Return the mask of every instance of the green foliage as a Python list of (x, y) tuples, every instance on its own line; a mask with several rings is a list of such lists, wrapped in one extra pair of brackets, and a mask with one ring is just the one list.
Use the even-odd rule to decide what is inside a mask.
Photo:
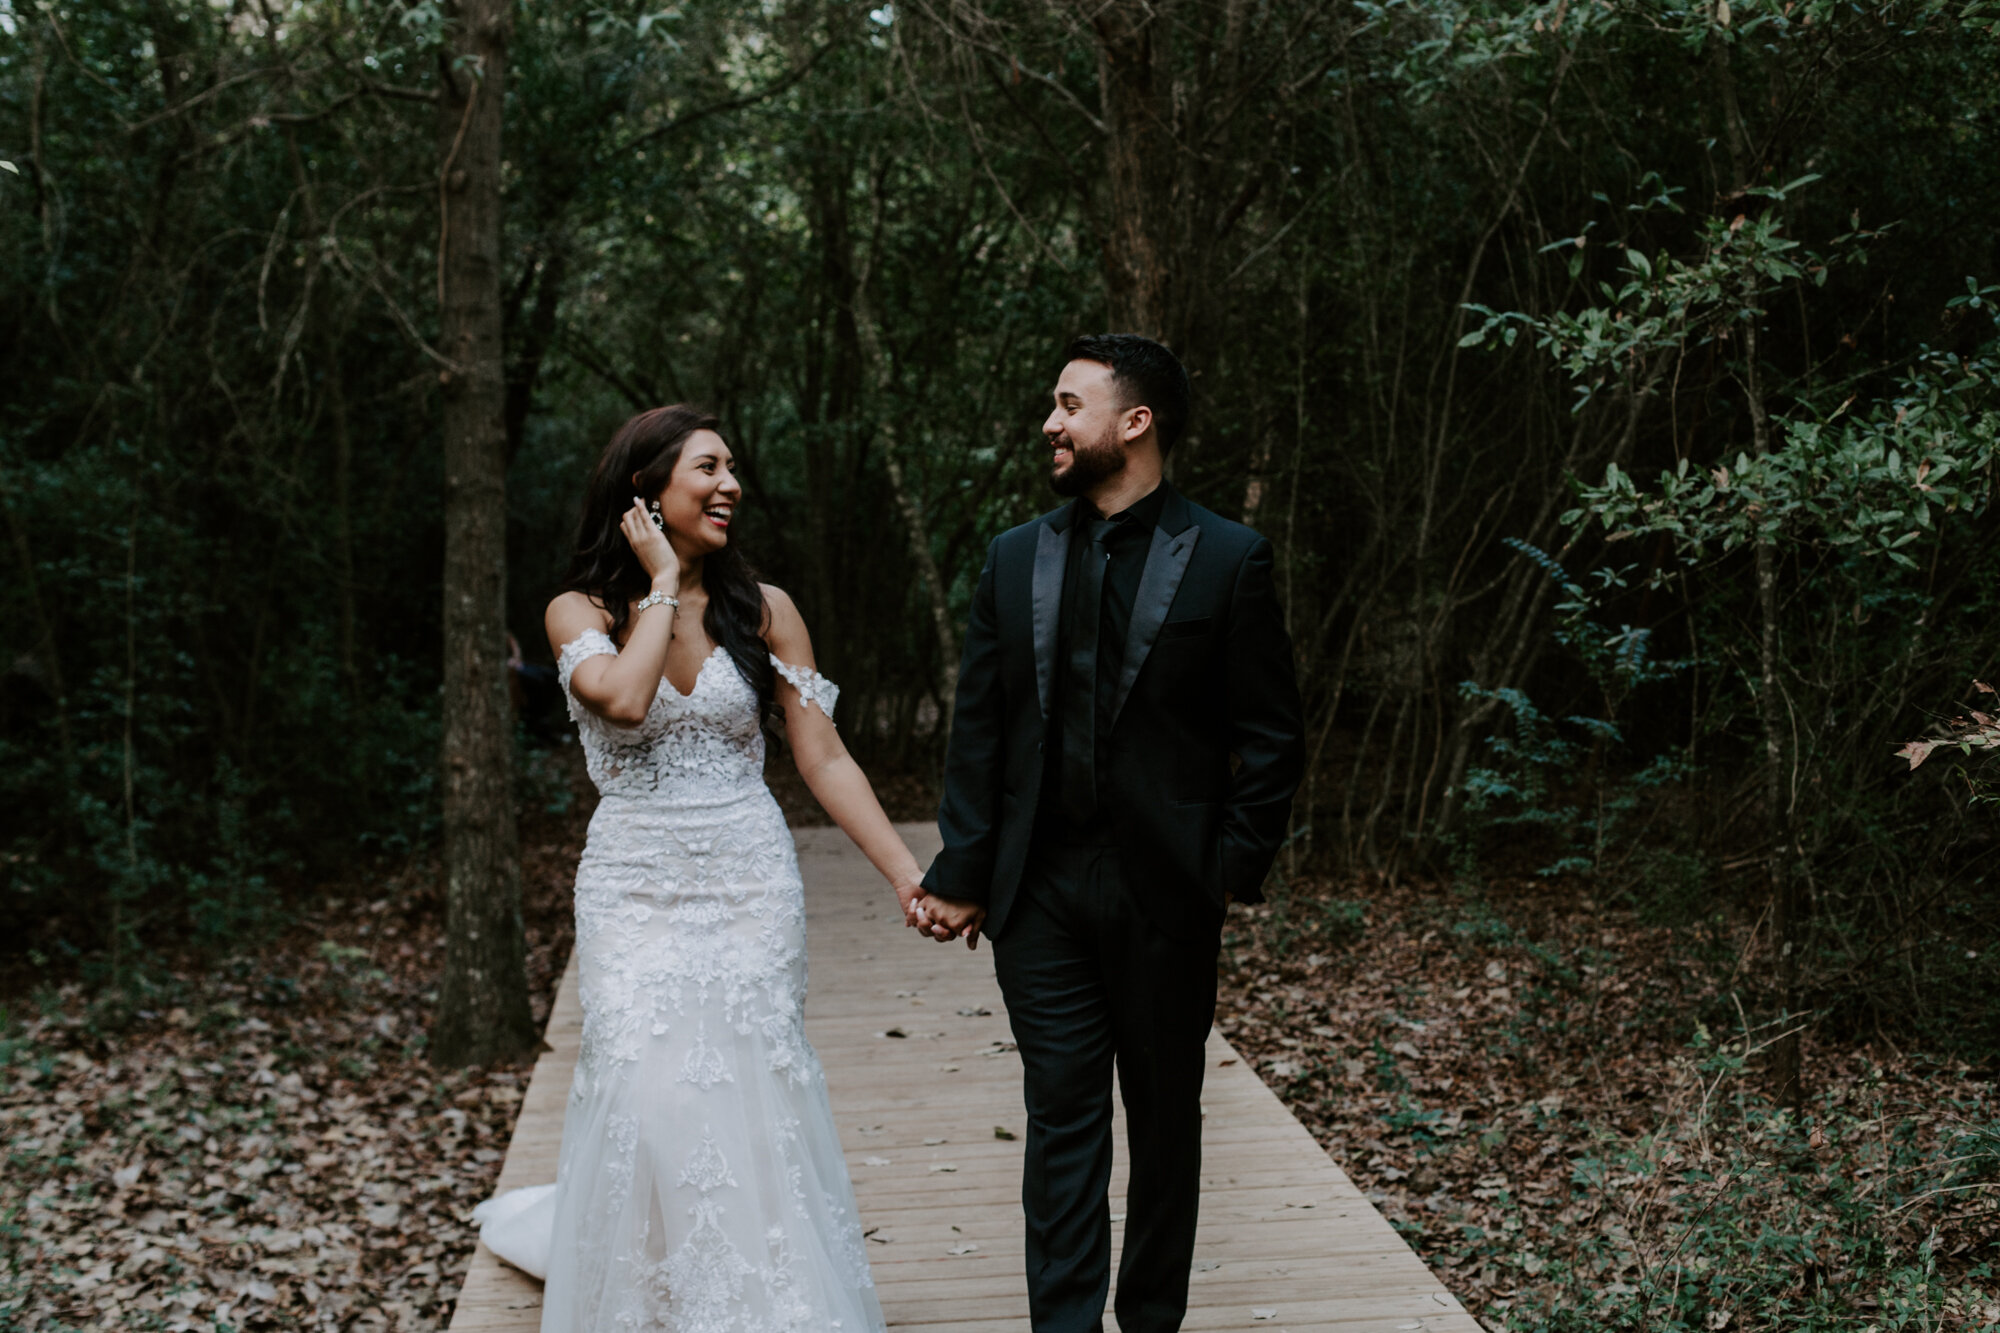
[[(1622, 623), (1615, 631), (1597, 619), (1609, 599), (1628, 588), (1632, 570), (1601, 566), (1580, 582), (1551, 556), (1525, 543), (1510, 543), (1561, 589), (1553, 638), (1594, 682), (1601, 716), (1582, 713), (1551, 719), (1522, 690), (1461, 682), (1461, 697), (1495, 703), (1508, 726), (1488, 737), (1482, 761), (1469, 768), (1461, 784), (1467, 827), (1459, 837), (1461, 873), (1472, 872), (1510, 832), (1538, 830), (1537, 853), (1554, 857), (1535, 871), (1541, 876), (1576, 875), (1606, 879), (1604, 888), (1615, 896), (1625, 891), (1611, 871), (1622, 871), (1635, 856), (1644, 864), (1652, 859), (1632, 830), (1635, 819), (1652, 811), (1667, 788), (1684, 783), (1692, 776), (1685, 750), (1668, 750), (1633, 768), (1618, 717), (1638, 689), (1671, 681), (1692, 664), (1655, 657), (1652, 631)], [(1646, 872), (1637, 878), (1644, 885), (1654, 877)]]
[(1622, 777), (1594, 776), (1609, 750), (1614, 754), (1622, 739), (1614, 724), (1584, 715), (1550, 720), (1519, 690), (1484, 691), (1469, 682), (1463, 687), (1468, 698), (1491, 698), (1505, 707), (1512, 731), (1490, 737), (1485, 762), (1468, 770), (1463, 786), (1470, 837), (1489, 841), (1499, 830), (1546, 829), (1558, 858), (1536, 869), (1537, 875), (1599, 875), (1614, 854), (1619, 865), (1634, 849), (1625, 845), (1629, 823), (1662, 788), (1687, 779), (1684, 757), (1665, 753)]
[[(1133, 318), (1114, 243), (1134, 224), (1179, 226), (1164, 249), (1200, 402), (1173, 476), (1192, 497), (1270, 535), (1316, 740), (1294, 853), (1394, 871), (1440, 836), (1549, 838), (1547, 855), (1680, 916), (1747, 850), (1738, 777), (1757, 761), (1743, 547), (1778, 524), (1803, 855), (1829, 924), (1814, 943), (1828, 1002), (1990, 920), (1953, 789), (1882, 762), (1929, 702), (1988, 668), (1993, 640), (1991, 351), (1990, 200), (2000, 181), (1990, 1), (1603, 3), (1382, 0), (1346, 7), (1169, 6), (1175, 40), (1154, 47), (1168, 155), (1116, 190), (1098, 31), (1069, 9), (999, 0), (909, 8), (717, 1), (517, 6), (507, 68), (502, 273), (510, 409), (508, 618), (530, 661), (547, 661), (540, 615), (560, 583), (580, 479), (614, 425), (636, 409), (687, 398), (718, 409), (748, 486), (734, 536), (803, 607), (821, 665), (846, 688), (844, 733), (869, 766), (935, 771), (953, 618), (963, 618), (989, 537), (1051, 505), (1036, 435), (1055, 351), (1070, 333)], [(452, 10), (430, 0), (291, 7), (55, 0), (0, 20), (0, 370), (23, 391), (0, 400), (0, 626), (0, 932), (32, 958), (142, 981), (149, 940), (220, 940), (273, 920), (293, 885), (424, 844), (434, 828), (439, 553), (437, 56)], [(1944, 1024), (1904, 976), (1853, 1020)], [(1744, 383), (1755, 333), (1774, 447), (1759, 456)], [(530, 763), (521, 799), (562, 801), (562, 785)], [(912, 570), (912, 523), (940, 586)], [(1590, 478), (1564, 527), (1564, 486)]]
[[(1783, 421), (1779, 446), (1761, 457), (1742, 453), (1705, 471), (1684, 458), (1647, 492), (1613, 463), (1600, 485), (1579, 487), (1579, 506), (1564, 517), (1573, 525), (1594, 520), (1614, 539), (1626, 540), (1653, 532), (1669, 535), (1686, 564), (1695, 564), (1712, 554), (1734, 552), (1759, 535), (1863, 561), (1882, 557), (1910, 572), (1922, 571), (1913, 544), (1938, 533), (1941, 523), (1978, 521), (1992, 506), (2000, 456), (2000, 421), (1996, 421), (1989, 387), (2000, 366), (2000, 342), (1969, 358), (1927, 357), (1891, 397), (1851, 417), (1844, 402), (1828, 419)], [(1841, 568), (1868, 586), (1881, 583), (1881, 576), (1843, 558)]]
[[(1965, 776), (1968, 801), (1975, 805), (2000, 802), (2000, 794), (1992, 775), (1992, 758), (2000, 749), (2000, 722), (1991, 714), (1972, 708), (1967, 713), (1941, 720), (1933, 736), (1927, 739), (1907, 742), (1897, 753), (1907, 759), (1912, 772), (1936, 751), (1957, 751), (1964, 759), (1978, 761), (1961, 766), (1960, 772)], [(1996, 694), (1995, 688), (1981, 681), (1973, 681), (1974, 696)]]
[[(1466, 309), (1486, 317), (1482, 326), (1463, 335), (1459, 345), (1513, 344), (1520, 331), (1533, 333), (1533, 346), (1549, 355), (1575, 387), (1577, 412), (1613, 383), (1631, 391), (1634, 376), (1660, 352), (1685, 350), (1740, 334), (1741, 322), (1762, 316), (1760, 301), (1789, 284), (1805, 281), (1824, 286), (1830, 261), (1801, 248), (1800, 243), (1786, 235), (1783, 214), (1776, 206), (1820, 178), (1809, 174), (1781, 187), (1752, 187), (1742, 196), (1766, 212), (1711, 218), (1702, 221), (1698, 257), (1689, 262), (1664, 253), (1650, 259), (1638, 248), (1626, 248), (1617, 257), (1623, 283), (1601, 280), (1595, 286), (1604, 303), (1539, 315), (1469, 304)], [(1583, 277), (1587, 232), (1548, 243), (1539, 252), (1573, 250), (1566, 267), (1572, 281)], [(1659, 205), (1678, 213), (1677, 190), (1661, 186), (1660, 196), (1634, 207)], [(1831, 244), (1835, 252), (1851, 251), (1867, 236), (1841, 236)]]
[[(147, 940), (223, 941), (271, 921), (291, 884), (425, 845), (436, 829), (439, 477), (435, 411), (436, 69), (446, 7), (367, 4), (272, 14), (202, 6), (56, 6), (0, 24), (0, 142), (28, 144), (39, 116), (38, 157), (0, 181), (0, 286), (37, 331), (2, 346), (9, 376), (38, 387), (0, 406), (0, 503), (11, 539), (0, 616), (12, 631), (0, 717), (0, 927), (37, 957), (144, 987)], [(539, 620), (560, 579), (583, 475), (612, 426), (634, 408), (690, 397), (720, 410), (752, 484), (741, 539), (810, 613), (821, 663), (847, 686), (850, 717), (882, 717), (905, 746), (937, 657), (910, 580), (880, 577), (861, 537), (896, 528), (868, 415), (858, 410), (852, 329), (830, 313), (852, 294), (818, 280), (870, 247), (899, 387), (978, 382), (990, 396), (971, 435), (914, 414), (904, 436), (923, 463), (939, 551), (962, 605), (989, 532), (1032, 511), (1008, 481), (1026, 475), (1011, 419), (1044, 358), (990, 374), (995, 352), (1059, 322), (1048, 273), (975, 164), (892, 155), (912, 123), (879, 97), (891, 70), (864, 13), (796, 13), (716, 0), (658, 12), (543, 6), (518, 14), (507, 88), (509, 355), (532, 358), (510, 486), (510, 618), (530, 660), (548, 660)], [(522, 797), (545, 806), (570, 799), (562, 777), (531, 752)], [(873, 233), (859, 227), (874, 162), (888, 205)], [(949, 334), (967, 306), (985, 313), (969, 338)], [(876, 733), (858, 726), (849, 740), (867, 758)], [(965, 227), (931, 225), (957, 209)]]
[[(1684, 742), (1627, 760), (1617, 780), (1598, 770), (1621, 731), (1565, 737), (1518, 691), (1466, 691), (1504, 706), (1513, 730), (1489, 743), (1495, 763), (1468, 771), (1467, 811), (1474, 819), (1560, 828), (1568, 854), (1547, 870), (1601, 872), (1607, 816), (1629, 814), (1640, 788), (1687, 780), (1697, 744), (1758, 761), (1764, 633), (1775, 635), (1782, 661), (1774, 689), (1790, 732), (1781, 757), (1791, 794), (1784, 814), (1789, 872), (1815, 885), (1815, 915), (1805, 956), (1808, 991), (1843, 1021), (1888, 1005), (1937, 1016), (1936, 1036), (1987, 1050), (1997, 1029), (1990, 1004), (1975, 1023), (1945, 1021), (1961, 991), (1956, 938), (1977, 953), (2000, 931), (2000, 918), (1976, 906), (1984, 874), (1957, 818), (1937, 820), (1931, 792), (1887, 783), (1880, 746), (1931, 680), (1981, 666), (1996, 648), (1990, 596), (2000, 569), (1986, 534), (2000, 468), (1994, 379), (2000, 363), (1989, 290), (1971, 279), (1946, 305), (1963, 351), (1922, 348), (1878, 397), (1856, 382), (1774, 374), (1766, 327), (1779, 303), (1823, 290), (1831, 266), (1790, 235), (1805, 178), (1781, 189), (1748, 191), (1764, 211), (1708, 220), (1696, 259), (1626, 252), (1623, 284), (1599, 283), (1601, 303), (1545, 315), (1492, 311), (1466, 342), (1504, 346), (1522, 329), (1577, 387), (1579, 411), (1608, 391), (1636, 408), (1693, 355), (1721, 359), (1752, 416), (1754, 444), (1706, 464), (1684, 452), (1648, 487), (1613, 459), (1596, 485), (1575, 481), (1576, 505), (1560, 517), (1572, 548), (1596, 536), (1603, 551), (1650, 550), (1646, 568), (1605, 564), (1580, 581), (1531, 550), (1562, 588), (1556, 639), (1576, 655), (1603, 700), (1601, 718), (1570, 717), (1571, 732), (1611, 727), (1626, 693), (1617, 646), (1645, 630), (1606, 634), (1590, 615), (1614, 596), (1664, 598), (1685, 623), (1685, 687), (1701, 727)], [(1687, 873), (1702, 870), (1683, 828), (1663, 827), (1631, 850), (1650, 898), (1687, 900)], [(1747, 555), (1761, 544), (1772, 562), (1778, 622), (1756, 600)], [(1863, 236), (1837, 236), (1828, 251), (1860, 259)], [(1892, 953), (1906, 960), (1890, 982), (1872, 964)], [(1580, 809), (1579, 792), (1596, 796), (1596, 809)]]

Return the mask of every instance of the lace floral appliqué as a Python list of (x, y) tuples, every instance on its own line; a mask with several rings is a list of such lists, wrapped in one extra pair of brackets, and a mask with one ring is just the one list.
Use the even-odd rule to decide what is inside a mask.
[(818, 707), (827, 718), (832, 719), (840, 688), (815, 670), (793, 666), (771, 654), (770, 660), (776, 671), (799, 692), (805, 703)]
[[(555, 1191), (543, 1326), (581, 1333), (874, 1333), (884, 1328), (821, 1067), (805, 1038), (805, 910), (795, 851), (779, 808), (764, 783), (765, 744), (756, 695), (720, 647), (705, 661), (688, 696), (663, 681), (638, 726), (615, 725), (585, 708), (569, 688), (580, 662), (619, 651), (608, 636), (592, 630), (561, 649), (557, 667), (591, 775), (601, 793), (575, 884), (576, 947), (584, 1022)], [(773, 668), (831, 719), (839, 690), (818, 673), (771, 657)]]

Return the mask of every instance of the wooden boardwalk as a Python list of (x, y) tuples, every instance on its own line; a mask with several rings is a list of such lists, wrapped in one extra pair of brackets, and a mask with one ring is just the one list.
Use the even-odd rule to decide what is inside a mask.
[[(808, 905), (810, 974), (807, 1030), (825, 1066), (888, 1325), (931, 1333), (1028, 1333), (1019, 1194), (1022, 1147), (1021, 1074), (988, 951), (926, 943), (902, 928), (886, 886), (837, 829), (810, 829), (797, 834)], [(1214, 1034), (1205, 1093), (1204, 1192), (1186, 1330), (1259, 1330), (1310, 1333), (1479, 1333), (1479, 1327), (1219, 1034)], [(564, 979), (500, 1180), (502, 1189), (552, 1180), (581, 1024), (573, 966)], [(505, 1267), (481, 1246), (474, 1257), (451, 1327), (456, 1333), (535, 1330), (539, 1325), (539, 1284)], [(924, 862), (937, 848), (935, 828), (914, 824), (901, 830)], [(1124, 1178), (1122, 1125), (1113, 1184), (1114, 1242), (1119, 1238)]]

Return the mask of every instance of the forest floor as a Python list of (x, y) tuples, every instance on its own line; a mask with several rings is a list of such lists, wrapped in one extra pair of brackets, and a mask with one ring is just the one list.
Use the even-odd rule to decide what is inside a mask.
[[(424, 1039), (443, 934), (437, 864), (422, 859), (321, 890), (276, 933), (228, 958), (185, 958), (160, 970), (141, 1009), (94, 1006), (76, 984), (7, 997), (0, 1015), (0, 1329), (442, 1329), (472, 1246), (469, 1210), (493, 1188), (529, 1066), (440, 1074), (425, 1061)], [(1604, 1300), (1644, 1301), (1670, 1271), (1707, 1290), (1686, 1328), (1763, 1327), (1750, 1293), (1734, 1292), (1676, 1222), (1691, 1210), (1659, 1181), (1700, 1156), (1696, 1137), (1712, 1132), (1737, 1144), (1776, 1142), (1729, 1084), (1744, 1078), (1724, 1039), (1689, 1055), (1693, 1016), (1726, 1017), (1726, 993), (1711, 980), (1719, 939), (1642, 927), (1543, 884), (1471, 897), (1430, 885), (1299, 881), (1280, 903), (1238, 915), (1227, 938), (1221, 1024), (1238, 1047), (1487, 1326), (1547, 1327), (1549, 1312), (1601, 1305), (1601, 1328), (1619, 1319)], [(1991, 1071), (1815, 1044), (1808, 1067), (1855, 1115), (1780, 1123), (1799, 1138), (1783, 1169), (1821, 1174), (1855, 1154), (1825, 1135), (1867, 1132), (1902, 1145), (1854, 1178), (1923, 1184), (1917, 1165), (1963, 1153), (1963, 1116), (1990, 1109)], [(1977, 1265), (1996, 1242), (1991, 1193), (1948, 1187), (1881, 1223), (1872, 1259), (1854, 1260), (1824, 1225), (1790, 1247), (1785, 1289), (1826, 1290), (1859, 1263), (1929, 1247), (1925, 1328), (2000, 1323), (2000, 1301)], [(523, 824), (530, 980), (540, 1021), (571, 943), (568, 892), (589, 802), (556, 787)], [(1769, 1181), (1737, 1163), (1724, 1169), (1751, 1198), (1706, 1198), (1694, 1228), (1758, 1209), (1781, 1230), (1800, 1216), (1771, 1214)], [(928, 818), (929, 797), (915, 782), (888, 785), (886, 803), (897, 818)], [(796, 823), (825, 822), (795, 782), (773, 782)]]
[(1772, 1034), (1747, 1027), (1742, 1006), (1761, 961), (1746, 949), (1749, 932), (1720, 918), (1672, 929), (1596, 903), (1585, 889), (1526, 876), (1468, 892), (1428, 881), (1306, 878), (1233, 915), (1225, 940), (1221, 1029), (1487, 1328), (1928, 1329), (2000, 1327), (2000, 1138), (1994, 1093), (2000, 1072), (1871, 1043), (1807, 1037), (1805, 1105), (1782, 1112), (1767, 1098), (1761, 1049)]

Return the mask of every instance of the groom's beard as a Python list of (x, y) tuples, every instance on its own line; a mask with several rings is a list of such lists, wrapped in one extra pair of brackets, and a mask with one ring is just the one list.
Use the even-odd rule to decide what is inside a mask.
[(1063, 472), (1051, 472), (1051, 486), (1056, 493), (1065, 497), (1074, 497), (1083, 494), (1122, 471), (1126, 463), (1125, 452), (1114, 443), (1087, 443), (1066, 436), (1062, 438), (1072, 449), (1071, 465)]

